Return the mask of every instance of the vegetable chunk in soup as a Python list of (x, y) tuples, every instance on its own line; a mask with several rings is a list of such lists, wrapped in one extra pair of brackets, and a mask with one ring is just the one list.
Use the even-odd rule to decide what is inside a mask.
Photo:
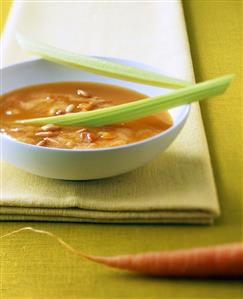
[(55, 83), (32, 86), (16, 90), (5, 95), (1, 96), (0, 109), (1, 125), (1, 133), (6, 134), (22, 142), (45, 147), (75, 149), (87, 149), (104, 148), (118, 146), (136, 142), (147, 138), (162, 132), (172, 126), (172, 118), (168, 112), (163, 112), (134, 121), (112, 125), (94, 128), (90, 128), (77, 126), (60, 126), (48, 124), (42, 126), (38, 125), (27, 125), (14, 123), (16, 120), (49, 116), (59, 115), (68, 113), (83, 112), (121, 104), (145, 98), (146, 96), (135, 91), (117, 86), (99, 83), (81, 82), (65, 82), (61, 83)]

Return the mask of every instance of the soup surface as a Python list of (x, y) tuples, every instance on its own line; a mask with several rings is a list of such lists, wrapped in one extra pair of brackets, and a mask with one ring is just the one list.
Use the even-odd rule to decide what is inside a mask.
[(61, 83), (55, 83), (32, 86), (16, 90), (1, 97), (0, 107), (1, 129), (1, 134), (7, 134), (16, 139), (22, 142), (40, 146), (59, 148), (80, 149), (105, 148), (123, 145), (135, 142), (150, 137), (163, 131), (172, 126), (173, 122), (169, 112), (163, 112), (134, 121), (113, 125), (95, 128), (89, 128), (77, 126), (59, 126), (48, 124), (43, 126), (39, 125), (26, 125), (14, 123), (16, 120), (72, 113), (83, 111), (87, 111), (125, 103), (145, 98), (146, 96), (135, 91), (117, 86), (98, 83), (82, 82), (65, 82)]

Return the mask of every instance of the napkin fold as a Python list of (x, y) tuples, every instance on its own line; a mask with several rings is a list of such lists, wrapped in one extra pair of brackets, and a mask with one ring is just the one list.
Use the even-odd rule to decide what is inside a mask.
[[(190, 116), (183, 131), (171, 147), (145, 166), (126, 174), (114, 178), (85, 182), (54, 180), (36, 176), (18, 169), (1, 161), (1, 183), (0, 220), (72, 221), (76, 222), (157, 223), (211, 223), (219, 214), (219, 207), (205, 135), (198, 104), (193, 104)], [(101, 2), (35, 2), (15, 1), (2, 39), (3, 65), (17, 62), (29, 57), (19, 49), (14, 37), (17, 30), (34, 38), (62, 48), (90, 55), (111, 56), (137, 60), (160, 68), (164, 74), (187, 80), (193, 80), (193, 72), (181, 1), (147, 2)]]

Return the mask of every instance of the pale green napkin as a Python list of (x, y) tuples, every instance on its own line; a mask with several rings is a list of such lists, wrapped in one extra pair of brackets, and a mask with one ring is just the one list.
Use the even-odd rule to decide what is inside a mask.
[[(199, 106), (195, 103), (188, 121), (182, 133), (170, 149), (142, 168), (115, 178), (96, 181), (82, 182), (61, 181), (43, 178), (29, 174), (14, 167), (3, 163), (1, 167), (2, 179), (0, 209), (0, 220), (34, 220), (92, 222), (134, 222), (211, 223), (219, 213), (219, 209), (212, 172)], [(39, 39), (61, 47), (88, 54), (122, 57), (141, 61), (161, 68), (163, 73), (189, 80), (193, 80), (193, 74), (183, 14), (180, 2), (165, 2), (158, 3), (130, 3), (127, 10), (127, 4), (119, 3), (76, 2), (70, 5), (66, 2), (48, 3), (16, 2), (3, 39), (4, 64), (21, 60), (27, 57), (19, 49), (14, 39), (14, 35), (16, 28), (22, 32)], [(145, 22), (147, 14), (153, 22)]]
[[(209, 178), (204, 171), (204, 162), (196, 158), (188, 158), (175, 152), (166, 152), (146, 166), (126, 174), (109, 179), (83, 182), (58, 180), (43, 178), (27, 173), (12, 166), (3, 164), (2, 206), (0, 210), (0, 219), (15, 219), (73, 221), (126, 222), (198, 222), (202, 223), (211, 221), (218, 213), (217, 201), (213, 201), (211, 192), (212, 186)], [(200, 181), (195, 181), (194, 176), (200, 177)], [(207, 181), (208, 187), (204, 188)], [(171, 170), (175, 170), (174, 174)]]

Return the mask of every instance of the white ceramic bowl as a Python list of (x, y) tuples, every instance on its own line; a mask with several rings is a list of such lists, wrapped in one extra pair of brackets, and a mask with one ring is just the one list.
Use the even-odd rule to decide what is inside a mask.
[[(109, 177), (121, 174), (132, 170), (146, 163), (168, 147), (180, 132), (186, 120), (190, 110), (189, 104), (169, 110), (174, 120), (174, 125), (169, 129), (163, 132), (145, 140), (131, 144), (109, 148), (89, 150), (72, 150), (41, 147), (23, 143), (1, 134), (2, 152), (3, 159), (12, 164), (29, 172), (42, 176), (59, 179), (76, 180), (88, 180)], [(2, 69), (2, 93), (6, 93), (15, 89), (35, 84), (64, 81), (89, 81), (107, 83), (118, 85), (135, 90), (150, 96), (162, 94), (168, 92), (168, 90), (119, 80), (105, 77), (89, 73), (48, 62), (41, 59), (16, 64)], [(105, 58), (109, 60), (143, 68), (149, 70), (159, 71), (142, 64), (121, 59)]]

